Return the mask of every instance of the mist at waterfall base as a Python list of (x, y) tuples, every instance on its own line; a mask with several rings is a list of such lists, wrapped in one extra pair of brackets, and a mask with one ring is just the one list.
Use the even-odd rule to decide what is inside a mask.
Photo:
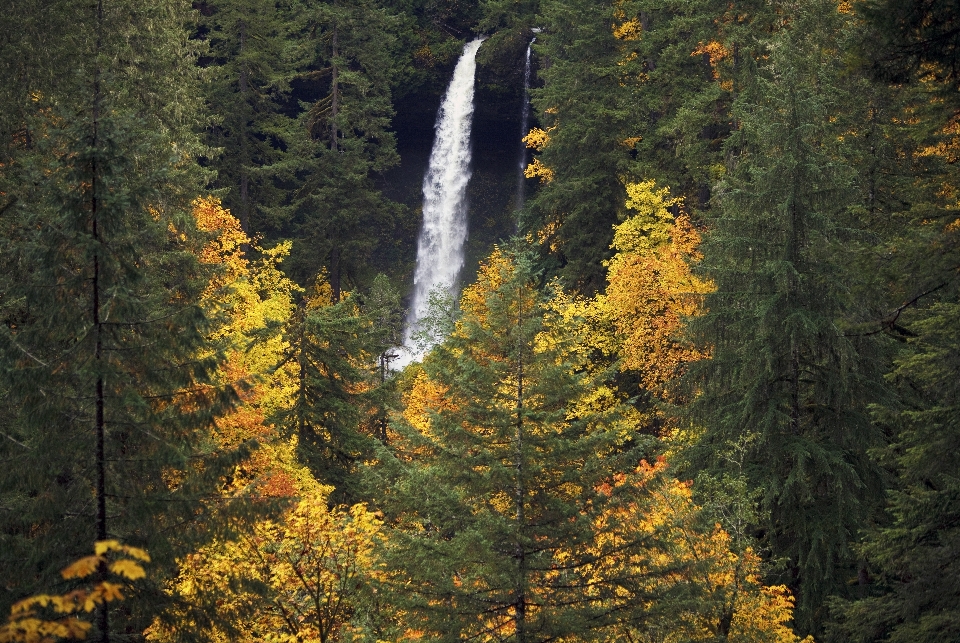
[(420, 328), (429, 316), (431, 303), (455, 297), (458, 278), (464, 262), (464, 246), (467, 236), (467, 209), (466, 192), (470, 177), (471, 149), (470, 139), (474, 106), (476, 58), (482, 39), (477, 39), (465, 45), (439, 109), (435, 127), (435, 136), (428, 167), (423, 184), (423, 221), (418, 240), (412, 304), (406, 322), (404, 345), (396, 350), (397, 358), (392, 365), (396, 369), (421, 358), (432, 342), (443, 339), (432, 336), (443, 329)]

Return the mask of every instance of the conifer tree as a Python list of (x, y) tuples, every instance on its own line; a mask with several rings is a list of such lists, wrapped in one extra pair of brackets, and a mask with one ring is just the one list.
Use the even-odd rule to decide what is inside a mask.
[(846, 162), (843, 132), (834, 132), (830, 123), (843, 121), (842, 69), (831, 52), (847, 18), (832, 2), (793, 6), (769, 44), (769, 61), (738, 99), (733, 114), (741, 126), (727, 146), (733, 152), (730, 178), (720, 185), (719, 210), (703, 245), (705, 271), (718, 288), (705, 299), (706, 316), (692, 322), (695, 335), (713, 355), (693, 369), (688, 380), (696, 397), (687, 416), (704, 434), (688, 454), (696, 464), (720, 476), (727, 466), (719, 455), (744, 439), (749, 446), (743, 470), (751, 488), (760, 490), (762, 517), (756, 530), (773, 561), (784, 561), (783, 578), (797, 593), (799, 630), (816, 634), (823, 624), (825, 596), (843, 589), (848, 578), (855, 577), (855, 560), (849, 545), (866, 522), (878, 499), (879, 476), (866, 451), (882, 442), (868, 415), (867, 404), (877, 393), (878, 376), (870, 359), (878, 353), (867, 338), (850, 337), (842, 329), (843, 319), (857, 312), (843, 285), (851, 283), (844, 269), (840, 246), (856, 224), (847, 210), (857, 199), (854, 171)]
[(397, 358), (396, 349), (403, 344), (403, 336), (405, 311), (402, 306), (400, 292), (394, 288), (386, 276), (380, 273), (374, 280), (363, 299), (363, 310), (370, 322), (370, 350), (376, 356), (379, 385), (373, 397), (373, 403), (376, 408), (373, 420), (372, 434), (382, 442), (387, 442), (388, 409), (392, 406), (394, 397), (390, 380), (391, 362)]
[(224, 203), (237, 217), (247, 235), (263, 231), (276, 232), (283, 222), (270, 217), (273, 208), (280, 204), (280, 199), (268, 168), (283, 156), (278, 141), (284, 118), (280, 113), (287, 90), (285, 67), (288, 63), (286, 52), (289, 12), (274, 4), (236, 0), (198, 4), (202, 37), (208, 44), (210, 82), (204, 87), (210, 112), (207, 142), (215, 150), (216, 186), (225, 188)]
[(549, 136), (536, 162), (550, 169), (532, 202), (524, 227), (537, 236), (568, 285), (587, 293), (598, 291), (603, 285), (602, 261), (609, 258), (612, 229), (625, 198), (621, 177), (630, 173), (631, 151), (622, 143), (630, 137), (637, 85), (632, 69), (624, 65), (636, 48), (636, 41), (619, 38), (614, 33), (617, 23), (613, 3), (603, 0), (577, 0), (573, 2), (546, 0), (541, 5), (541, 20), (544, 31), (535, 47), (539, 57), (546, 62), (538, 74), (544, 83), (543, 88), (532, 91), (533, 103), (542, 114), (541, 123)]
[(322, 272), (288, 325), (286, 335), (289, 348), (282, 364), (290, 364), (296, 373), (297, 385), (292, 406), (280, 412), (277, 420), (297, 436), (300, 459), (322, 483), (335, 486), (334, 501), (356, 500), (359, 492), (354, 476), (356, 464), (371, 455), (375, 439), (385, 440), (384, 422), (390, 404), (389, 352), (397, 338), (399, 298), (382, 276), (374, 281), (375, 288), (365, 297), (351, 295), (338, 302), (333, 301), (332, 288)]
[[(601, 597), (625, 578), (598, 580), (589, 565), (607, 557), (617, 558), (642, 538), (627, 534), (627, 544), (598, 541), (593, 531), (599, 515), (624, 498), (602, 485), (620, 471), (632, 470), (638, 464), (640, 445), (633, 436), (631, 411), (602, 382), (602, 376), (589, 376), (559, 318), (549, 317), (546, 295), (537, 289), (529, 254), (495, 251), (482, 269), (478, 282), (464, 291), (461, 318), (450, 338), (429, 355), (409, 397), (404, 420), (394, 424), (397, 437), (381, 468), (375, 470), (387, 517), (397, 525), (389, 552), (396, 570), (397, 598), (410, 619), (408, 626), (437, 641), (472, 639), (529, 642), (571, 637), (598, 629), (613, 618)], [(617, 513), (611, 512), (611, 529), (616, 529)]]
[(380, 238), (375, 231), (392, 230), (390, 225), (397, 206), (383, 197), (373, 179), (398, 162), (393, 134), (388, 129), (393, 112), (390, 97), (392, 66), (390, 54), (394, 40), (393, 17), (376, 1), (306, 0), (298, 5), (293, 19), (301, 27), (295, 38), (295, 75), (291, 82), (302, 85), (312, 100), (302, 102), (304, 110), (286, 129), (283, 141), (289, 152), (284, 161), (273, 166), (278, 181), (292, 187), (290, 200), (281, 209), (299, 242), (294, 245), (289, 268), (299, 280), (306, 281), (324, 267), (328, 270), (334, 301), (338, 301), (346, 283), (359, 284), (369, 266), (369, 259)]
[[(863, 560), (856, 594), (834, 604), (828, 641), (960, 641), (957, 624), (958, 585), (955, 553), (960, 515), (956, 482), (958, 429), (956, 421), (957, 309), (958, 222), (954, 196), (957, 184), (954, 82), (949, 63), (951, 48), (935, 49), (921, 43), (949, 25), (949, 19), (935, 17), (950, 4), (898, 6), (877, 2), (864, 7), (869, 27), (858, 47), (871, 52), (877, 42), (913, 42), (900, 51), (884, 50), (880, 60), (886, 73), (896, 71), (897, 85), (875, 87), (871, 136), (866, 141), (874, 153), (866, 164), (864, 215), (872, 220), (879, 240), (862, 272), (874, 275), (874, 315), (854, 331), (885, 338), (894, 352), (886, 394), (873, 408), (875, 421), (891, 434), (889, 447), (876, 452), (879, 463), (896, 476), (886, 494), (887, 516), (870, 526), (857, 549)], [(896, 58), (912, 49), (912, 56), (922, 54), (925, 64), (912, 73), (908, 58)], [(887, 29), (911, 26), (905, 33), (882, 33)], [(913, 14), (930, 14), (927, 20), (906, 20)]]
[[(195, 257), (202, 244), (192, 220), (190, 205), (199, 176), (191, 155), (199, 149), (191, 131), (196, 114), (193, 58), (185, 29), (186, 15), (180, 2), (132, 3), (120, 0), (65, 2), (57, 6), (62, 36), (50, 59), (40, 50), (30, 50), (23, 69), (47, 69), (51, 63), (63, 64), (59, 76), (35, 86), (27, 75), (16, 85), (23, 138), (5, 139), (4, 188), (8, 209), (0, 239), (3, 268), (0, 350), (5, 435), (0, 476), (0, 572), (6, 580), (1, 601), (5, 605), (42, 587), (56, 587), (56, 570), (89, 550), (92, 540), (118, 539), (150, 550), (160, 570), (114, 618), (102, 606), (97, 620), (98, 638), (103, 641), (143, 630), (146, 608), (156, 609), (156, 587), (172, 564), (179, 547), (208, 522), (203, 499), (214, 490), (221, 467), (204, 449), (204, 430), (224, 396), (208, 383), (218, 355), (201, 349), (210, 324), (197, 301), (210, 278)], [(46, 7), (35, 7), (33, 15), (40, 23)]]

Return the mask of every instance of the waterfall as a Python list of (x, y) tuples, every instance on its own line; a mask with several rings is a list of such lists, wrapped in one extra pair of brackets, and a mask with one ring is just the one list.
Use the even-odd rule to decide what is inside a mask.
[(530, 111), (530, 94), (532, 46), (537, 38), (533, 38), (529, 44), (526, 51), (524, 75), (524, 91), (521, 112), (521, 128), (520, 132), (521, 138), (519, 156), (519, 168), (516, 199), (516, 210), (522, 209), (525, 201), (525, 172), (528, 156), (526, 143), (522, 140), (528, 134)]
[[(412, 351), (412, 339), (421, 321), (428, 312), (430, 292), (442, 287), (454, 296), (456, 282), (464, 261), (463, 248), (467, 235), (467, 215), (466, 190), (470, 175), (471, 151), (470, 138), (472, 121), (476, 58), (482, 39), (477, 39), (467, 44), (455, 68), (452, 79), (441, 104), (435, 126), (435, 138), (423, 186), (423, 224), (419, 235), (412, 305), (408, 316), (404, 342), (407, 351)], [(403, 356), (400, 365), (407, 361)]]

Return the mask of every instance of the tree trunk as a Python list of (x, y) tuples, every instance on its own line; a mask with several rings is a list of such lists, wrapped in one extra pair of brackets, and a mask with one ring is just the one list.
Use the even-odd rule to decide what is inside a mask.
[(527, 562), (525, 558), (525, 545), (522, 540), (525, 518), (524, 501), (525, 497), (523, 439), (523, 386), (524, 382), (523, 359), (523, 289), (520, 288), (518, 300), (518, 332), (517, 375), (515, 450), (516, 490), (516, 506), (517, 538), (515, 548), (515, 556), (517, 560), (517, 574), (515, 594), (516, 639), (518, 643), (526, 643), (526, 588)]
[(335, 151), (338, 150), (338, 141), (339, 135), (337, 123), (339, 108), (339, 73), (337, 58), (339, 54), (338, 45), (338, 28), (334, 26), (332, 34), (332, 61), (331, 96), (330, 137), (330, 148)]
[[(91, 224), (94, 247), (92, 290), (92, 322), (94, 338), (94, 354), (96, 378), (95, 386), (96, 484), (96, 523), (97, 541), (107, 540), (106, 479), (104, 386), (102, 360), (102, 325), (100, 317), (100, 251), (101, 243), (99, 228), (98, 172), (99, 128), (101, 93), (101, 79), (99, 61), (94, 69), (94, 85), (92, 115), (92, 145), (93, 151), (91, 165)], [(105, 601), (99, 606), (97, 616), (101, 643), (109, 643), (109, 628), (108, 607)], [(103, 10), (102, 0), (98, 0), (96, 7), (96, 35), (94, 59), (98, 60), (102, 46)], [(101, 582), (107, 580), (108, 572), (106, 564), (100, 563), (97, 576)]]

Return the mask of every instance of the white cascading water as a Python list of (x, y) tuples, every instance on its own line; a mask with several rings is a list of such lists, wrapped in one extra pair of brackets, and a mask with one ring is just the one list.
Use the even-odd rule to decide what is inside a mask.
[(464, 259), (463, 249), (467, 234), (467, 213), (466, 190), (471, 174), (471, 133), (476, 63), (476, 55), (483, 39), (477, 39), (467, 44), (455, 68), (452, 79), (440, 107), (435, 128), (435, 138), (423, 186), (423, 224), (419, 235), (412, 305), (408, 316), (404, 342), (406, 351), (414, 354), (402, 356), (399, 364), (418, 358), (413, 347), (413, 336), (420, 322), (428, 312), (430, 292), (443, 287), (453, 294)]
[(524, 92), (521, 113), (521, 137), (519, 157), (519, 170), (517, 186), (516, 205), (517, 210), (521, 210), (525, 202), (525, 171), (527, 164), (528, 153), (526, 144), (522, 139), (528, 135), (530, 111), (530, 92), (532, 46), (536, 39), (535, 37), (529, 44), (526, 53), (524, 76)]

